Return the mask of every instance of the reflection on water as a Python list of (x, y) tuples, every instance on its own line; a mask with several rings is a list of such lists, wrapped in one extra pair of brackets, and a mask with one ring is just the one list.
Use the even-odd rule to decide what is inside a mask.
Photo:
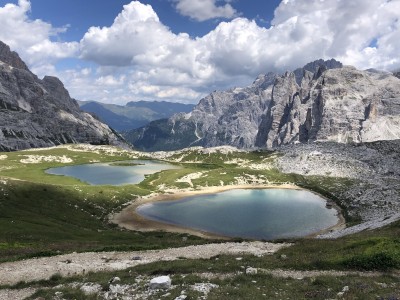
[(53, 168), (46, 170), (47, 174), (70, 176), (76, 178), (92, 185), (113, 185), (136, 184), (144, 180), (145, 175), (152, 174), (164, 170), (180, 168), (176, 166), (162, 162), (146, 160), (134, 160), (127, 162), (138, 164), (136, 165), (126, 166), (110, 163), (100, 163), (61, 167), (57, 168)]
[(241, 190), (232, 190), (221, 193), (195, 196), (175, 201), (156, 202), (138, 207), (137, 212), (148, 219), (232, 237), (264, 239), (270, 239), (305, 236), (333, 226), (338, 222), (337, 211), (325, 207), (326, 201), (317, 195), (304, 190), (274, 189), (243, 189)]

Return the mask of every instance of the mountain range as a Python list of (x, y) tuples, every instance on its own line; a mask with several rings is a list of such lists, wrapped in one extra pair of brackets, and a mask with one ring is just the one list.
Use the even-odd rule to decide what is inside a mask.
[(371, 69), (367, 70), (359, 70), (351, 66), (345, 66), (333, 59), (327, 61), (319, 60), (310, 63), (301, 68), (283, 74), (271, 73), (261, 75), (248, 87), (230, 89), (226, 91), (215, 91), (201, 100), (191, 112), (176, 114), (167, 119), (154, 121), (144, 127), (125, 133), (125, 138), (137, 148), (145, 151), (172, 150), (193, 146), (202, 146), (207, 147), (223, 145), (230, 145), (246, 149), (258, 147), (274, 148), (284, 144), (295, 143), (306, 143), (316, 141), (333, 141), (342, 143), (400, 139), (400, 81), (398, 74)]
[(7, 151), (41, 147), (46, 147), (68, 143), (83, 143), (102, 144), (125, 145), (123, 139), (113, 130), (87, 113), (81, 111), (76, 100), (72, 99), (61, 81), (57, 77), (47, 76), (41, 79), (31, 72), (16, 52), (11, 51), (9, 46), (0, 41), (0, 151)]
[(77, 101), (83, 111), (93, 114), (100, 120), (119, 132), (138, 128), (146, 125), (153, 120), (162, 119), (171, 117), (173, 114), (181, 112), (189, 112), (193, 109), (195, 105), (161, 101), (143, 101), (129, 102), (125, 105), (107, 104), (94, 101)]

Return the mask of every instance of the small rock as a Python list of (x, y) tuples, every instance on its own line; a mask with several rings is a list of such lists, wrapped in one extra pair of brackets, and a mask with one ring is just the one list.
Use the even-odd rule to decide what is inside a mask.
[(279, 257), (283, 260), (286, 260), (287, 259), (287, 255), (283, 254)]
[(241, 261), (242, 259), (242, 257), (237, 257), (236, 259), (237, 261)]
[(100, 292), (102, 288), (101, 285), (97, 284), (90, 283), (86, 283), (80, 287), (80, 290), (86, 295), (91, 295), (96, 294)]
[(156, 277), (150, 280), (150, 283), (149, 288), (152, 289), (166, 289), (170, 288), (171, 284), (171, 280), (169, 276), (158, 276), (160, 277)]
[(338, 292), (337, 295), (339, 297), (343, 297), (344, 293), (345, 292)]
[(132, 260), (141, 260), (141, 257), (139, 256), (136, 256), (132, 257)]
[(349, 286), (345, 286), (344, 288), (343, 286), (342, 292), (348, 292), (349, 290)]
[(256, 268), (250, 267), (246, 268), (246, 269), (245, 273), (250, 275), (257, 274), (257, 272), (258, 272)]
[(187, 295), (183, 295), (183, 294), (175, 298), (175, 300), (183, 300), (187, 299)]
[(119, 295), (124, 294), (129, 287), (129, 285), (121, 285), (118, 284), (114, 285), (110, 285), (109, 288), (109, 294), (113, 294), (116, 295), (121, 294)]
[(114, 283), (119, 282), (122, 280), (118, 277), (114, 277), (108, 282), (110, 283)]
[(383, 288), (387, 288), (389, 286), (385, 283), (381, 283), (377, 282), (376, 284), (381, 287)]

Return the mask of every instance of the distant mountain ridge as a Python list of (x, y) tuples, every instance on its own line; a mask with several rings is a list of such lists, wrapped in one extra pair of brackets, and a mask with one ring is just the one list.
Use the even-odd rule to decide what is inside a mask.
[(168, 118), (176, 113), (183, 112), (189, 112), (194, 108), (195, 104), (186, 104), (163, 101), (146, 101), (128, 102), (125, 106), (113, 104), (107, 104), (94, 101), (77, 101), (82, 110), (95, 115), (103, 122), (107, 124), (112, 128), (118, 131), (123, 131), (141, 127), (154, 120)]
[(76, 101), (72, 99), (62, 83), (58, 78), (46, 75), (42, 80), (32, 73), (20, 58), (17, 53), (10, 50), (9, 46), (0, 41), (0, 151), (7, 151), (41, 147), (46, 147), (68, 143), (85, 143), (102, 144), (125, 145), (124, 140), (106, 125), (95, 119), (90, 115), (81, 111)]
[(283, 74), (269, 73), (259, 76), (249, 87), (232, 89), (225, 91), (216, 91), (202, 99), (190, 113), (175, 115), (168, 119), (153, 122), (148, 125), (125, 134), (125, 138), (139, 149), (150, 151), (163, 150), (173, 150), (193, 146), (209, 146), (230, 145), (242, 148), (266, 147), (271, 148), (290, 143), (320, 141), (334, 141), (344, 143), (400, 139), (400, 80), (391, 73), (374, 70), (362, 71), (350, 66), (343, 66), (338, 60), (317, 60), (291, 72)]

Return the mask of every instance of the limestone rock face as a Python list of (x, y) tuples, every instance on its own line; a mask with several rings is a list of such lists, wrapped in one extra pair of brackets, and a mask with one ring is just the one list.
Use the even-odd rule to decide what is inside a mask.
[(126, 134), (124, 137), (139, 149), (151, 151), (156, 150), (174, 150), (191, 146), (202, 146), (209, 147), (223, 145), (230, 145), (242, 148), (249, 148), (254, 147), (255, 140), (262, 115), (266, 112), (270, 102), (273, 84), (277, 75), (273, 73), (269, 73), (265, 75), (261, 75), (255, 80), (251, 86), (244, 88), (234, 88), (227, 91), (215, 91), (201, 100), (190, 113), (183, 113), (177, 114), (168, 119), (151, 122), (148, 126), (134, 130)]
[(271, 106), (260, 125), (256, 142), (257, 146), (275, 147), (292, 142), (325, 141), (332, 141), (344, 143), (353, 142), (369, 142), (379, 140), (391, 140), (400, 138), (400, 80), (389, 73), (370, 71), (361, 71), (351, 67), (335, 68), (316, 73), (311, 81), (308, 74), (304, 75), (300, 86), (295, 84), (293, 80), (294, 74), (286, 74), (278, 79), (273, 92)]
[[(290, 130), (295, 137), (295, 130), (289, 127), (300, 126), (300, 121), (303, 117), (293, 110), (300, 106), (302, 95), (307, 95), (310, 84), (318, 74), (330, 68), (341, 68), (342, 64), (334, 60), (325, 61), (319, 60), (308, 64), (303, 68), (298, 69), (293, 73), (287, 73), (282, 77), (274, 73), (269, 73), (259, 76), (250, 86), (243, 88), (234, 88), (227, 91), (215, 91), (201, 100), (191, 113), (177, 114), (168, 119), (156, 121), (145, 127), (131, 131), (125, 134), (125, 138), (138, 148), (146, 151), (165, 150), (174, 150), (191, 146), (203, 146), (208, 147), (224, 145), (230, 145), (240, 148), (252, 148), (259, 144), (266, 144), (258, 141), (266, 141), (269, 131), (260, 131), (260, 125), (265, 126), (280, 136), (282, 130)], [(282, 115), (282, 120), (266, 118), (271, 115)], [(284, 142), (289, 142), (291, 138), (291, 133), (282, 137)], [(292, 120), (287, 125), (285, 120)], [(295, 97), (291, 97), (298, 92), (300, 93)], [(300, 77), (300, 87), (297, 82)]]
[(11, 51), (10, 47), (1, 41), (0, 42), (0, 61), (11, 66), (11, 67), (21, 69), (28, 71), (29, 71), (29, 69), (16, 52), (12, 51)]
[(343, 143), (353, 143), (400, 139), (400, 79), (389, 72), (371, 69), (362, 71), (350, 66), (345, 66), (333, 59), (328, 61), (318, 60), (292, 72), (281, 75), (270, 73), (258, 77), (251, 86), (244, 88), (236, 88), (226, 91), (216, 91), (201, 100), (191, 113), (177, 114), (168, 119), (156, 121), (147, 126), (128, 133), (125, 137), (138, 148), (145, 150), (173, 150), (193, 146), (201, 146), (208, 147), (224, 145), (230, 145), (240, 148), (266, 147), (272, 148), (291, 143), (305, 143), (315, 141), (333, 141)]
[(48, 76), (41, 80), (28, 69), (25, 64), (15, 52), (11, 52), (8, 46), (0, 42), (0, 151), (6, 151), (40, 147), (46, 147), (66, 143), (86, 143), (123, 145), (122, 139), (118, 136), (106, 125), (95, 119), (90, 115), (81, 111), (75, 100), (70, 97), (68, 92), (58, 78)]

